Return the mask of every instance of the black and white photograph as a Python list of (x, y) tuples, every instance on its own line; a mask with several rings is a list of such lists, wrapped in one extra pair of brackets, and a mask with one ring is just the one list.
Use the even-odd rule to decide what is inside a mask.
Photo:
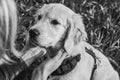
[(0, 0), (0, 80), (120, 80), (120, 0)]

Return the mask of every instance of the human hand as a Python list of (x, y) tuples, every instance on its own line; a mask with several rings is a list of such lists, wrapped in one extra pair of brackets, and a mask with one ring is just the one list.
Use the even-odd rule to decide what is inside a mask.
[(25, 62), (27, 65), (28, 66), (37, 58), (42, 56), (46, 54), (46, 50), (42, 48), (38, 47), (34, 47), (36, 48), (31, 48), (27, 51), (23, 54), (25, 55), (21, 55), (23, 56), (21, 57)]

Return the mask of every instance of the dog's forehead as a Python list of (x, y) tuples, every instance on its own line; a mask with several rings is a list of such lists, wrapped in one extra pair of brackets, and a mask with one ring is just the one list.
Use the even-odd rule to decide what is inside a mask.
[(72, 10), (65, 6), (61, 4), (55, 3), (51, 4), (48, 4), (43, 6), (37, 13), (40, 14), (51, 16), (55, 17), (53, 16), (58, 17), (61, 18), (59, 17), (66, 19), (64, 18), (69, 17), (75, 13), (72, 11)]

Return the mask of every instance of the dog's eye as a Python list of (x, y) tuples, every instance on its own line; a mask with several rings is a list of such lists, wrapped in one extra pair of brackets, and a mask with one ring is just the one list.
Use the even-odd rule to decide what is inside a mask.
[(55, 19), (51, 21), (51, 24), (56, 25), (61, 24)]
[(40, 16), (39, 14), (37, 19), (40, 20), (42, 18), (41, 14)]

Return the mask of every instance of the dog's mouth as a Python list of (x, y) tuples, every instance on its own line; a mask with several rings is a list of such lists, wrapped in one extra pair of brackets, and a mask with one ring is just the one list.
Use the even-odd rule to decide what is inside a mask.
[(30, 44), (34, 47), (39, 46), (39, 47), (47, 49), (47, 48), (51, 47), (50, 44), (52, 43), (50, 43), (46, 46), (45, 46), (40, 43), (35, 39), (34, 38), (30, 38), (29, 40), (29, 44)]
[(46, 50), (46, 47), (39, 44), (37, 40), (35, 39), (30, 38), (29, 41), (30, 44), (34, 47), (38, 46), (42, 48), (45, 48)]
[(38, 42), (34, 39), (30, 38), (29, 41), (30, 44), (34, 46), (34, 47), (39, 46)]

